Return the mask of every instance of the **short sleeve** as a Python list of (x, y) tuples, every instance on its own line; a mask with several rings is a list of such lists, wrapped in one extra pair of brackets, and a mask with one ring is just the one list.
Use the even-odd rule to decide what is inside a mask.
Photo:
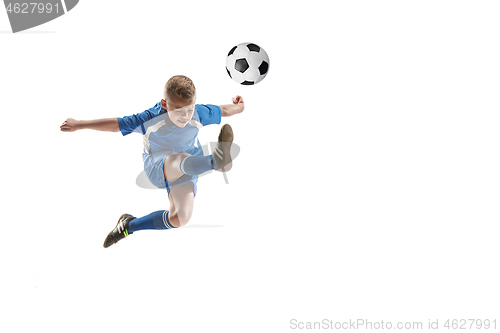
[(146, 111), (129, 116), (121, 117), (123, 118), (118, 118), (119, 128), (123, 136), (127, 135), (133, 132), (140, 132), (141, 134), (145, 134), (145, 130), (143, 124), (147, 121), (153, 118), (155, 116), (151, 110), (146, 110)]
[(221, 120), (221, 109), (220, 107), (216, 105), (206, 104), (200, 105), (202, 104), (197, 104), (196, 106), (196, 110), (200, 119), (201, 124), (204, 126), (211, 124), (220, 124)]

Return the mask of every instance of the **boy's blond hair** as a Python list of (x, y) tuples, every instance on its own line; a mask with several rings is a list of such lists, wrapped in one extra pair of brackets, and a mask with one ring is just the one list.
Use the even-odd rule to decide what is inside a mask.
[(196, 89), (192, 80), (185, 76), (181, 75), (177, 75), (170, 78), (165, 85), (164, 90), (164, 97), (165, 99), (169, 97), (172, 98), (176, 97), (181, 98), (185, 100), (190, 100), (194, 98), (196, 93)]

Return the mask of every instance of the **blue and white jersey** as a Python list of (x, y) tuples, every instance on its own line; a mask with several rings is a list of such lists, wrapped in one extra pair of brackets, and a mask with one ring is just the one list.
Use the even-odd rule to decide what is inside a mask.
[(194, 155), (204, 155), (198, 140), (198, 133), (200, 128), (210, 124), (220, 124), (221, 120), (221, 110), (219, 106), (207, 104), (207, 105), (196, 104), (192, 119), (185, 127), (179, 127), (172, 123), (168, 115), (167, 110), (163, 109), (160, 102), (153, 107), (143, 112), (129, 116), (118, 118), (119, 127), (123, 136), (127, 135), (133, 132), (139, 133), (143, 135), (144, 150), (143, 157), (146, 163), (146, 158), (150, 159), (152, 156), (154, 161), (165, 158), (169, 154), (174, 152), (179, 153), (185, 152)]

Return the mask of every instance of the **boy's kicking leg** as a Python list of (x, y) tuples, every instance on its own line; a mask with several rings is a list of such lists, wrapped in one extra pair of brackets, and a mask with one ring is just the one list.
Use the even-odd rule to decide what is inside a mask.
[(220, 132), (217, 145), (212, 155), (204, 156), (193, 156), (187, 153), (174, 153), (170, 154), (165, 158), (164, 165), (164, 171), (165, 179), (172, 183), (177, 180), (185, 174), (190, 175), (199, 175), (210, 170), (214, 170), (226, 172), (230, 170), (232, 166), (232, 160), (230, 154), (231, 145), (233, 141), (233, 132), (231, 126), (225, 123)]

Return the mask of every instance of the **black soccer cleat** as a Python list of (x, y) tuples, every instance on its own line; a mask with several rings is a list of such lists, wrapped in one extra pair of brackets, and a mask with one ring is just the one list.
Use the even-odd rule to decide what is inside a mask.
[(107, 236), (103, 244), (104, 248), (107, 248), (112, 245), (116, 243), (120, 240), (128, 236), (129, 234), (128, 230), (129, 222), (136, 218), (133, 216), (128, 214), (125, 214), (121, 215), (118, 222), (116, 226)]
[(218, 140), (216, 147), (212, 154), (214, 163), (214, 169), (218, 171), (227, 172), (231, 169), (232, 165), (232, 160), (230, 154), (230, 148), (234, 138), (232, 129), (229, 124), (225, 124), (222, 128), (219, 135)]

